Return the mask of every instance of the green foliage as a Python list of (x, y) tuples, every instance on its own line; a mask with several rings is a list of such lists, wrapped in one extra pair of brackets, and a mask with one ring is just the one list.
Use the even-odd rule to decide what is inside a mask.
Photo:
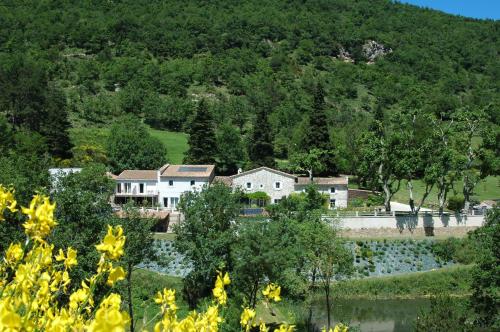
[(449, 196), (448, 201), (447, 207), (449, 210), (456, 211), (460, 211), (463, 209), (464, 205), (464, 197), (461, 195), (455, 195), (450, 197)]
[(469, 238), (463, 238), (461, 239), (452, 237), (441, 241), (437, 241), (432, 244), (431, 249), (434, 255), (435, 255), (444, 261), (454, 261), (458, 263), (465, 264), (471, 264), (476, 262), (477, 256), (477, 250), (475, 242)]
[(233, 265), (230, 255), (230, 245), (235, 242), (236, 230), (232, 222), (239, 216), (240, 206), (240, 193), (233, 193), (231, 189), (222, 184), (216, 184), (197, 192), (188, 192), (182, 198), (179, 204), (180, 211), (184, 214), (185, 220), (174, 228), (176, 236), (174, 243), (176, 250), (183, 255), (192, 266), (193, 270), (184, 278), (184, 293), (190, 306), (194, 308), (200, 299), (209, 295), (218, 271), (230, 271)]
[(268, 118), (270, 111), (266, 106), (262, 106), (257, 112), (248, 148), (249, 157), (253, 167), (265, 166), (270, 167), (275, 167), (274, 153), (274, 149), (271, 134), (271, 130)]
[(220, 127), (217, 133), (217, 149), (216, 164), (218, 173), (226, 175), (232, 175), (237, 173), (238, 169), (244, 165), (245, 161), (245, 148), (241, 139), (241, 135), (239, 130), (228, 124), (225, 124)]
[(217, 152), (217, 143), (214, 128), (214, 122), (206, 101), (202, 100), (199, 104), (195, 114), (188, 129), (189, 138), (188, 141), (189, 148), (185, 155), (184, 163), (191, 164), (213, 164), (215, 161), (215, 156)]
[(126, 240), (124, 248), (124, 256), (119, 260), (123, 264), (126, 272), (126, 292), (122, 292), (128, 306), (131, 319), (130, 324), (130, 330), (133, 331), (137, 323), (133, 306), (133, 301), (134, 287), (141, 286), (134, 283), (133, 274), (134, 267), (140, 263), (149, 260), (154, 260), (163, 263), (163, 259), (157, 255), (153, 245), (154, 240), (152, 230), (157, 220), (141, 216), (139, 211), (135, 209), (132, 205), (124, 205), (123, 214), (121, 218), (115, 218), (114, 223), (122, 226), (123, 230), (126, 235)]
[(469, 294), (471, 289), (472, 273), (472, 267), (458, 265), (441, 269), (434, 271), (414, 273), (410, 274), (395, 276), (389, 276), (382, 278), (370, 278), (344, 281), (340, 283), (334, 283), (332, 293), (341, 298), (378, 298), (382, 299), (395, 298), (405, 298), (426, 297), (430, 295), (441, 294), (455, 296), (459, 295), (461, 296)]
[(431, 297), (430, 307), (428, 311), (421, 311), (416, 320), (415, 331), (423, 332), (426, 331), (470, 331), (474, 330), (470, 320), (467, 320), (467, 316), (466, 307), (463, 300), (453, 299), (448, 296)]
[(376, 206), (380, 206), (384, 204), (384, 200), (383, 196), (379, 195), (369, 195), (366, 201), (367, 206), (369, 207)]
[(63, 158), (71, 157), (71, 145), (68, 132), (70, 125), (68, 119), (68, 110), (65, 97), (57, 87), (50, 83), (47, 64), (40, 60), (35, 61), (33, 57), (16, 53), (10, 54), (0, 53), (0, 109), (6, 114), (8, 119), (15, 129), (22, 128), (37, 132), (45, 137), (50, 152), (54, 157)]
[(106, 143), (106, 149), (108, 158), (113, 172), (119, 173), (126, 169), (157, 169), (166, 163), (166, 150), (162, 143), (157, 139), (151, 136), (145, 126), (136, 118), (131, 116), (127, 116), (119, 120), (111, 127), (109, 136)]
[(500, 208), (494, 208), (486, 217), (484, 226), (476, 230), (471, 234), (471, 238), (477, 242), (477, 263), (473, 270), (471, 305), (476, 314), (475, 322), (478, 326), (496, 329), (500, 328), (500, 315), (498, 311), (500, 304), (500, 292), (499, 288), (500, 282), (500, 252), (498, 244), (500, 243)]
[(106, 169), (102, 166), (96, 165), (84, 168), (81, 173), (73, 173), (58, 179), (57, 185), (53, 190), (52, 199), (57, 202), (55, 214), (58, 224), (50, 238), (55, 247), (65, 249), (71, 246), (78, 251), (78, 266), (71, 270), (70, 275), (75, 282), (75, 287), (79, 287), (81, 281), (93, 274), (99, 257), (94, 247), (105, 233), (107, 224), (113, 221), (113, 213), (109, 201), (114, 189), (114, 181), (105, 175)]

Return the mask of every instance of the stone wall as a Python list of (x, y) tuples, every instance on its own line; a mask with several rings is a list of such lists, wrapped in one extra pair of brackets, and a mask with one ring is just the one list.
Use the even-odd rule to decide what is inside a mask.
[(441, 216), (430, 214), (422, 214), (417, 217), (413, 216), (353, 216), (336, 218), (329, 216), (324, 218), (325, 220), (335, 222), (337, 219), (340, 229), (379, 229), (383, 228), (403, 230), (424, 229), (429, 229), (447, 227), (479, 227), (483, 225), (484, 221), (484, 216), (472, 216), (458, 214), (452, 215)]

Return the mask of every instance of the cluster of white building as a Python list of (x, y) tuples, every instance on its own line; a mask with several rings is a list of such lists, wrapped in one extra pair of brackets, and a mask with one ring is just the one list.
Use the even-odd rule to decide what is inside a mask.
[[(221, 182), (233, 188), (238, 188), (247, 193), (264, 192), (270, 199), (270, 203), (274, 204), (293, 193), (301, 193), (312, 181), (307, 177), (302, 177), (265, 167), (261, 167), (229, 176), (215, 176), (214, 165), (173, 165), (167, 164), (156, 170), (125, 170), (117, 176), (113, 176), (116, 182), (115, 194), (113, 199), (115, 204), (123, 204), (129, 200), (133, 200), (146, 205), (175, 211), (182, 195), (190, 191), (197, 191), (216, 182)], [(328, 196), (330, 208), (347, 207), (348, 195), (348, 177), (317, 177), (312, 180), (320, 192)]]

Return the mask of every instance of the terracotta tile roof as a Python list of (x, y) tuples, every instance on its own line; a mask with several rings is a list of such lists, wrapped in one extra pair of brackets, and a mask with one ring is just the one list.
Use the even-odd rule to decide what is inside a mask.
[(116, 180), (117, 178), (117, 176), (110, 172), (106, 172), (106, 176), (110, 178), (111, 179), (112, 179)]
[(288, 177), (295, 178), (295, 175), (294, 175), (284, 172), (267, 167), (263, 166), (257, 168), (236, 174), (230, 177), (234, 178), (245, 175), (257, 172), (261, 170), (266, 170), (273, 173)]
[(208, 178), (213, 175), (215, 166), (213, 165), (170, 165), (165, 168), (161, 174), (162, 177), (189, 177)]
[(232, 177), (230, 176), (215, 176), (213, 182), (219, 182), (224, 184), (228, 186), (231, 186), (232, 184)]
[[(347, 185), (349, 180), (345, 177), (313, 177), (313, 182), (318, 185)], [(311, 182), (310, 181), (308, 177), (297, 177), (297, 184), (300, 185), (307, 185)]]
[(124, 170), (115, 178), (118, 180), (157, 180), (157, 171), (155, 170)]

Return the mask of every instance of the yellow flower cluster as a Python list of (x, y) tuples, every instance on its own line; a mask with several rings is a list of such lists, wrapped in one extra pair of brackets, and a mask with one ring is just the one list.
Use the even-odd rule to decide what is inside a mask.
[(279, 302), (281, 299), (280, 295), (281, 289), (281, 287), (273, 283), (271, 283), (266, 286), (266, 287), (262, 292), (262, 293), (267, 299), (275, 301), (275, 302)]
[[(95, 247), (101, 254), (96, 273), (81, 283), (80, 287), (72, 293), (68, 294), (68, 289), (71, 282), (69, 271), (78, 264), (77, 251), (71, 248), (54, 253), (54, 246), (47, 242), (46, 238), (57, 224), (53, 214), (55, 206), (47, 197), (36, 195), (28, 208), (21, 208), (22, 215), (26, 220), (23, 225), (28, 239), (24, 244), (16, 243), (10, 244), (0, 265), (0, 331), (46, 331), (51, 332), (76, 331), (103, 332), (108, 331), (121, 332), (126, 330), (130, 321), (128, 314), (121, 310), (122, 305), (121, 296), (112, 292), (97, 305), (94, 301), (94, 292), (97, 286), (104, 284), (112, 286), (118, 281), (125, 278), (125, 272), (122, 267), (113, 264), (123, 255), (125, 240), (121, 226), (108, 227), (106, 237)], [(192, 311), (185, 319), (178, 319), (176, 312), (178, 308), (175, 302), (175, 290), (165, 289), (157, 294), (155, 301), (161, 308), (161, 319), (154, 327), (154, 331), (179, 332), (217, 332), (223, 320), (220, 311), (227, 302), (227, 294), (225, 288), (231, 281), (228, 274), (218, 273), (213, 291), (214, 299), (205, 311), (201, 312)], [(13, 213), (17, 212), (13, 191), (0, 186), (0, 221), (5, 219), (3, 212), (7, 209)], [(241, 317), (241, 323), (247, 332), (251, 326), (255, 326), (255, 311), (246, 307)], [(276, 301), (280, 299), (280, 287), (270, 283), (264, 292), (265, 296)], [(273, 332), (292, 332), (294, 327), (283, 324)], [(69, 303), (59, 303), (60, 294), (69, 295)], [(270, 332), (262, 320), (259, 326), (260, 332)]]
[[(56, 255), (53, 246), (47, 242), (46, 238), (57, 224), (54, 218), (55, 205), (46, 197), (35, 195), (29, 206), (21, 209), (22, 216), (26, 219), (23, 225), (28, 240), (23, 244), (13, 242), (6, 251), (0, 267), (0, 331), (33, 331), (37, 330), (56, 331), (78, 330), (97, 331), (124, 331), (128, 320), (127, 314), (120, 311), (121, 301), (119, 295), (111, 293), (98, 307), (94, 307), (93, 292), (96, 286), (107, 278), (116, 281), (124, 278), (123, 268), (113, 266), (112, 261), (118, 259), (121, 255), (125, 241), (121, 227), (108, 228), (107, 242), (98, 246), (102, 254), (97, 273), (82, 283), (80, 288), (69, 295), (69, 303), (62, 305), (58, 300), (61, 294), (66, 293), (71, 282), (69, 271), (78, 264), (77, 251), (70, 247), (64, 252), (61, 248)], [(4, 220), (3, 214), (6, 209), (17, 212), (13, 191), (0, 187), (0, 214)], [(111, 232), (112, 237), (108, 237)]]
[(213, 290), (213, 295), (219, 303), (219, 304), (224, 305), (227, 303), (227, 294), (225, 290), (225, 286), (230, 284), (231, 281), (227, 272), (223, 275), (219, 271), (216, 281), (215, 286)]
[(7, 209), (11, 211), (11, 212), (15, 212), (17, 211), (16, 207), (17, 203), (14, 197), (14, 193), (13, 190), (10, 190), (1, 185), (0, 186), (0, 221), (4, 221), (4, 211)]
[[(327, 331), (330, 332), (348, 332), (348, 326), (345, 325), (341, 323), (338, 323), (333, 329), (331, 328)], [(326, 328), (324, 328), (323, 327), (322, 332), (327, 332)]]

